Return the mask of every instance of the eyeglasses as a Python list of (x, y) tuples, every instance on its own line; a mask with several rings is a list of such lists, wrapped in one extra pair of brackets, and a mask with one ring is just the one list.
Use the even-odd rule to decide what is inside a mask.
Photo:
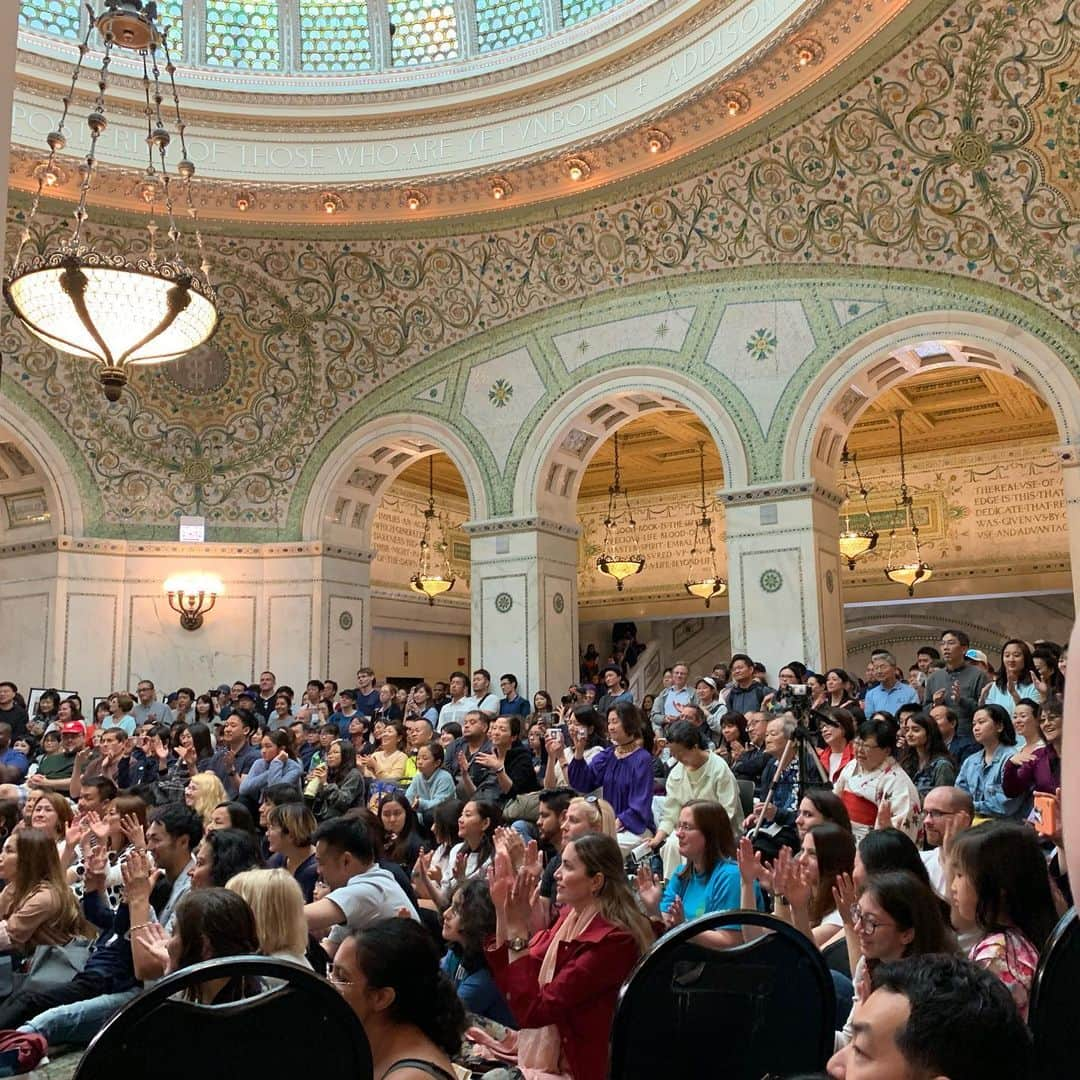
[(696, 825), (680, 822), (675, 825), (674, 832), (685, 832), (700, 831)]
[(957, 812), (952, 812), (930, 809), (924, 809), (923, 814), (924, 818), (928, 819), (933, 818), (943, 818), (952, 816), (956, 816)]
[(858, 905), (854, 905), (850, 910), (850, 913), (853, 923), (861, 926), (861, 932), (868, 937), (872, 937), (880, 926), (893, 926), (896, 924), (889, 922), (879, 922), (872, 917), (864, 915)]
[(332, 967), (327, 971), (327, 979), (333, 985), (339, 988), (345, 988), (354, 985), (350, 980), (342, 978), (337, 970)]

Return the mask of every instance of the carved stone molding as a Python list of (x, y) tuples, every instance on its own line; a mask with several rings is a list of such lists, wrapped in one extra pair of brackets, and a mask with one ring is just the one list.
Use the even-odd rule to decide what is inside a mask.
[(803, 482), (754, 486), (740, 489), (722, 490), (717, 493), (717, 498), (727, 505), (735, 506), (771, 502), (776, 502), (809, 497), (821, 500), (839, 509), (843, 502), (842, 494), (821, 484), (815, 480), (808, 480)]
[(580, 534), (580, 527), (539, 517), (525, 517), (523, 518), (498, 518), (481, 521), (463, 523), (462, 528), (470, 537), (501, 535), (534, 531), (542, 532), (557, 536), (573, 539), (577, 539)]

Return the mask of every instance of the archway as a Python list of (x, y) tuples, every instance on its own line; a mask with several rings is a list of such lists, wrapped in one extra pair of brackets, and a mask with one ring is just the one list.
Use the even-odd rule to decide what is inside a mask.
[[(785, 449), (787, 475), (812, 476), (825, 485), (843, 487), (841, 453), (845, 444), (856, 456), (868, 497), (865, 508), (857, 497), (852, 507), (856, 528), (872, 525), (879, 534), (878, 547), (841, 570), (847, 646), (856, 659), (871, 645), (895, 644), (906, 659), (912, 634), (933, 626), (923, 643), (931, 642), (948, 626), (977, 628), (1002, 625), (1001, 611), (1015, 607), (1012, 633), (1040, 635), (1039, 622), (1066, 623), (1073, 615), (1071, 567), (1076, 557), (1077, 529), (1067, 489), (1076, 483), (1073, 466), (1079, 434), (1075, 375), (1066, 363), (1033, 337), (995, 319), (971, 316), (895, 324), (830, 363), (802, 400)], [(885, 576), (886, 564), (913, 559), (914, 544), (906, 521), (897, 513), (899, 417), (903, 422), (908, 480), (923, 559), (934, 569), (931, 577), (916, 586), (914, 597)]]
[(576, 524), (576, 500), (584, 472), (600, 444), (625, 425), (656, 411), (688, 410), (696, 414), (717, 451), (727, 486), (745, 485), (748, 474), (746, 452), (736, 426), (708, 390), (682, 374), (661, 368), (641, 367), (600, 373), (575, 385), (535, 428), (523, 450), (516, 472), (513, 504), (516, 517), (538, 516), (569, 525)]

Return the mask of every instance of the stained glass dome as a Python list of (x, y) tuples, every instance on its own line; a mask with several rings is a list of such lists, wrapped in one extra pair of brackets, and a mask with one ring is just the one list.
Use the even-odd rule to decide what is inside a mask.
[[(169, 43), (175, 59), (187, 67), (254, 73), (309, 75), (377, 72), (479, 57), (555, 35), (633, 0), (391, 0), (375, 3), (325, 0), (157, 0), (162, 23), (169, 27)], [(26, 30), (74, 42), (80, 39), (87, 16), (83, 0), (21, 0), (20, 26)], [(389, 19), (377, 17), (385, 9)]]

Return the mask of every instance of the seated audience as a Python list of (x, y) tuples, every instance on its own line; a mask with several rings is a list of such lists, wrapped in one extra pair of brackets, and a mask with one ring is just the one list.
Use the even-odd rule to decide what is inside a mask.
[(451, 1058), (459, 1053), (466, 1022), (463, 1007), (454, 988), (439, 966), (439, 954), (429, 933), (408, 920), (387, 918), (350, 932), (343, 940), (330, 971), (330, 980), (361, 1020), (371, 1048), (375, 1076), (387, 1080), (457, 1080)]
[(668, 748), (677, 764), (667, 776), (665, 797), (656, 834), (649, 843), (654, 852), (662, 851), (664, 877), (669, 878), (685, 858), (676, 829), (680, 809), (693, 801), (716, 802), (724, 807), (732, 829), (740, 831), (743, 817), (738, 787), (730, 768), (721, 756), (706, 751), (700, 730), (684, 719), (671, 724), (667, 733)]
[(882, 802), (888, 799), (892, 822), (911, 836), (915, 837), (919, 802), (918, 793), (912, 781), (893, 757), (895, 742), (895, 728), (885, 720), (872, 718), (859, 725), (854, 759), (841, 772), (833, 789), (842, 799), (849, 813), (855, 838), (858, 842), (874, 828)]
[(530, 937), (531, 895), (541, 872), (537, 863), (527, 864), (515, 875), (508, 856), (501, 852), (495, 865), (491, 890), (496, 912), (496, 933), (487, 946), (488, 961), (517, 1021), (534, 1035), (516, 1040), (518, 1067), (586, 1080), (607, 1080), (608, 1041), (595, 1033), (609, 1031), (619, 988), (642, 954), (651, 947), (655, 935), (627, 883), (619, 844), (605, 836), (592, 834), (566, 844), (557, 876), (557, 899), (564, 909), (554, 927)]
[[(1033, 737), (1018, 751), (1007, 758), (1002, 773), (1002, 792), (1008, 798), (1025, 798), (1037, 792), (1054, 795), (1061, 789), (1061, 755), (1063, 732), (1062, 703), (1055, 698), (1039, 708), (1038, 717), (1030, 721), (1034, 727)], [(1017, 709), (1018, 714), (1022, 711), (1022, 703)]]
[(226, 888), (240, 896), (249, 906), (254, 917), (260, 955), (289, 961), (304, 967), (310, 967), (305, 957), (308, 939), (307, 924), (304, 909), (304, 897), (295, 878), (286, 869), (251, 869), (234, 876), (227, 883)]
[(1022, 1017), (1027, 1019), (1031, 982), (1038, 965), (1039, 955), (1057, 921), (1045, 859), (1032, 830), (1025, 825), (1003, 822), (986, 822), (957, 835), (950, 853), (952, 876), (952, 901), (958, 917), (975, 924), (981, 934), (969, 953), (970, 960), (996, 974), (1010, 992)]
[(313, 838), (317, 829), (317, 823), (311, 811), (301, 802), (273, 806), (267, 814), (266, 829), (267, 847), (271, 854), (266, 865), (272, 869), (284, 869), (294, 877), (300, 887), (305, 904), (313, 902), (318, 873)]
[(323, 935), (322, 945), (328, 956), (333, 960), (340, 945), (350, 933), (370, 925), (383, 918), (400, 917), (419, 920), (415, 908), (392, 874), (377, 864), (377, 853), (368, 830), (360, 820), (346, 818), (336, 818), (320, 825), (314, 836), (320, 878), (331, 890), (326, 896), (306, 905), (305, 914), (308, 929), (312, 934)]
[(235, 801), (225, 801), (214, 807), (208, 827), (210, 831), (220, 828), (235, 828), (247, 831), (254, 835), (256, 834), (256, 825), (251, 813), (245, 804)]
[(496, 925), (495, 911), (486, 881), (474, 879), (455, 887), (449, 905), (443, 914), (442, 926), (443, 938), (449, 948), (441, 961), (442, 968), (452, 981), (467, 1012), (482, 1016), (512, 1028), (517, 1026), (503, 994), (496, 985), (488, 964), (484, 944), (495, 933)]
[(821, 737), (826, 745), (818, 751), (818, 756), (829, 782), (835, 782), (844, 768), (855, 756), (855, 722), (853, 714), (846, 708), (837, 707), (828, 709), (822, 712), (819, 724)]
[(918, 712), (908, 715), (904, 729), (905, 749), (901, 756), (901, 764), (914, 783), (921, 801), (932, 788), (952, 785), (956, 778), (956, 765), (946, 749), (938, 725), (924, 713)]
[(629, 851), (651, 836), (655, 826), (652, 811), (653, 765), (652, 753), (644, 745), (644, 723), (637, 707), (625, 701), (614, 706), (608, 713), (608, 735), (611, 745), (600, 751), (591, 762), (586, 760), (587, 734), (580, 728), (574, 730), (574, 757), (566, 766), (570, 785), (580, 792), (590, 792), (598, 788), (615, 811), (619, 846), (625, 851)]
[(444, 747), (439, 742), (433, 742), (420, 748), (416, 755), (417, 774), (409, 784), (406, 794), (424, 827), (430, 827), (433, 812), (440, 804), (455, 798), (456, 791), (453, 777), (443, 766), (445, 755)]
[(872, 974), (870, 992), (855, 1009), (851, 1023), (852, 1039), (828, 1062), (828, 1075), (834, 1080), (858, 1080), (877, 1077), (881, 1080), (913, 1080), (917, 1077), (932, 1077), (944, 1080), (1016, 1080), (1029, 1075), (1032, 1059), (1032, 1036), (999, 982), (978, 967), (956, 956), (946, 954), (915, 957), (881, 965)]
[(976, 822), (990, 818), (1022, 818), (1031, 806), (1027, 791), (1010, 798), (1006, 795), (1003, 786), (1003, 776), (1006, 763), (1013, 753), (1016, 739), (1010, 714), (1000, 705), (986, 705), (977, 709), (973, 717), (972, 730), (975, 741), (980, 745), (982, 751), (965, 758), (955, 784), (970, 794), (973, 800)]
[(808, 830), (814, 826), (831, 822), (850, 832), (852, 831), (850, 818), (842, 800), (830, 790), (823, 788), (808, 787), (799, 805), (796, 820), (796, 829), (801, 840)]
[(210, 829), (214, 809), (221, 803), (227, 801), (224, 787), (216, 774), (207, 770), (191, 776), (184, 790), (184, 803), (198, 814), (205, 830)]
[(379, 814), (385, 833), (385, 842), (383, 858), (398, 864), (407, 875), (411, 875), (424, 840), (415, 812), (405, 793), (399, 790), (382, 797), (379, 807)]
[(300, 787), (303, 774), (302, 766), (296, 755), (292, 732), (287, 726), (264, 734), (260, 742), (260, 758), (253, 763), (249, 771), (240, 784), (239, 792), (242, 797), (251, 801), (252, 806), (256, 806), (262, 790), (270, 784), (287, 783)]

